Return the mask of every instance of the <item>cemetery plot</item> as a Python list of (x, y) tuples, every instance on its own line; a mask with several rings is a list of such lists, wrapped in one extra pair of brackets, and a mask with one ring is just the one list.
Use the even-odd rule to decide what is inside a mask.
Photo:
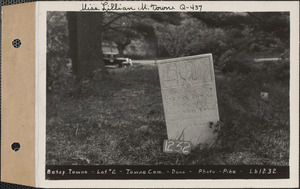
[[(157, 13), (120, 13), (90, 14), (72, 12), (50, 11), (47, 14), (47, 62), (46, 127), (46, 165), (53, 165), (239, 165), (289, 165), (290, 135), (290, 70), (290, 14), (286, 12), (225, 12), (181, 14)], [(127, 57), (132, 59), (133, 65), (127, 68), (105, 69), (101, 52), (105, 52), (106, 47), (112, 52), (122, 51)], [(188, 155), (176, 152), (183, 148), (182, 141), (191, 143), (194, 148)], [(117, 48), (117, 42), (126, 42), (129, 36), (135, 37), (125, 49)], [(169, 141), (167, 148), (168, 153), (164, 153), (163, 143), (167, 139), (177, 145), (171, 146)], [(181, 57), (183, 54), (189, 57), (155, 61), (162, 58)], [(262, 57), (275, 57), (279, 59), (266, 60)], [(192, 56), (208, 51), (212, 54)], [(111, 23), (103, 30), (102, 24)], [(203, 148), (215, 145), (216, 138), (218, 142), (213, 148)], [(106, 29), (122, 27), (118, 30)]]
[[(289, 106), (288, 88), (282, 88), (278, 82), (271, 80), (272, 84), (267, 90), (262, 90), (257, 84), (264, 80), (260, 80), (261, 73), (253, 72), (248, 78), (241, 79), (215, 71), (218, 95), (218, 107), (221, 123), (221, 130), (216, 122), (211, 119), (218, 113), (211, 110), (214, 105), (208, 104), (201, 111), (205, 113), (201, 117), (206, 123), (197, 122), (199, 110), (195, 113), (187, 113), (177, 112), (170, 107), (168, 112), (180, 114), (188, 119), (176, 120), (176, 114), (164, 115), (162, 96), (158, 70), (156, 66), (150, 65), (134, 65), (128, 68), (113, 69), (109, 70), (111, 78), (103, 81), (82, 81), (79, 88), (70, 82), (68, 87), (54, 89), (47, 94), (47, 146), (46, 161), (47, 165), (174, 165), (199, 165), (203, 164), (220, 165), (268, 164), (273, 165), (288, 165), (289, 161), (289, 118), (288, 114)], [(163, 145), (169, 131), (180, 129), (185, 126), (189, 128), (177, 133), (181, 141), (188, 141), (186, 133), (190, 132), (196, 135), (196, 128), (205, 129), (211, 138), (218, 136), (222, 142), (218, 147), (211, 149), (193, 150), (187, 155), (179, 153), (164, 153)], [(214, 93), (204, 94), (199, 88), (190, 91), (198, 91), (181, 98), (175, 97), (176, 93), (172, 93), (168, 100), (170, 104), (175, 102), (181, 107), (191, 107), (192, 102), (187, 105), (187, 100), (204, 98), (202, 102), (214, 102), (211, 97)], [(261, 98), (261, 91), (268, 91), (270, 99), (267, 104)], [(171, 128), (166, 126), (166, 120), (172, 120)], [(169, 146), (170, 150), (179, 150), (181, 147)], [(209, 84), (199, 86), (209, 88)], [(167, 141), (179, 141), (171, 138)], [(191, 117), (193, 121), (187, 122)]]

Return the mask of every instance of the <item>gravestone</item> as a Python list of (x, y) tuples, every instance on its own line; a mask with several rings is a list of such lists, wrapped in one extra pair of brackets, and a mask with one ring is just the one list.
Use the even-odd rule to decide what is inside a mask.
[(170, 140), (177, 140), (188, 141), (192, 143), (193, 147), (197, 146), (201, 148), (207, 147), (211, 147), (214, 145), (220, 128), (218, 123), (219, 117), (215, 81), (212, 56), (211, 54), (206, 54), (200, 55), (163, 60), (157, 61), (158, 65), (161, 88), (168, 138)]

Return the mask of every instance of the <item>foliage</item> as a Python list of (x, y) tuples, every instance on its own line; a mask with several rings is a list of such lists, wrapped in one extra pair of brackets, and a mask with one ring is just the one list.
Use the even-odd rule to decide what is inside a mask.
[(182, 21), (180, 25), (172, 25), (167, 23), (163, 24), (157, 24), (155, 27), (155, 31), (157, 36), (160, 49), (162, 51), (166, 50), (168, 54), (166, 55), (173, 57), (178, 57), (203, 53), (211, 52), (216, 46), (220, 46), (222, 42), (221, 40), (223, 36), (224, 32), (220, 29), (213, 29), (209, 28), (204, 24), (195, 19), (183, 16), (184, 20)]
[[(104, 33), (104, 42), (107, 42), (112, 45), (114, 43), (116, 44), (120, 55), (123, 56), (125, 48), (130, 44), (132, 40), (136, 40), (142, 37), (142, 35), (136, 31), (133, 27), (134, 23), (133, 17), (132, 16), (125, 13), (121, 17), (118, 13), (116, 17), (120, 17), (110, 24), (107, 28)], [(108, 19), (112, 20), (111, 19), (114, 15), (114, 13), (105, 13), (105, 20)], [(110, 21), (103, 21), (106, 22), (112, 22)]]
[(132, 59), (151, 59), (156, 56), (157, 50), (156, 48), (152, 48), (154, 47), (148, 43), (144, 40), (142, 40), (138, 39), (140, 40), (135, 40), (131, 41), (131, 44), (126, 47), (125, 51), (127, 56), (131, 58)]
[(185, 26), (176, 26), (168, 25), (164, 25), (160, 27), (157, 27), (156, 31), (158, 36), (159, 44), (161, 48), (165, 48), (168, 53), (171, 57), (179, 57), (184, 56), (187, 49), (188, 44), (191, 42), (192, 38), (190, 38), (189, 34), (185, 32)]
[[(214, 56), (215, 62), (218, 67), (223, 68), (222, 70), (226, 72), (241, 71), (241, 73), (245, 73), (252, 64), (253, 57), (256, 58), (272, 56), (279, 57), (287, 49), (289, 49), (289, 14), (285, 13), (262, 13), (258, 12), (252, 13), (248, 12), (246, 13), (189, 13), (192, 17), (197, 19), (210, 26), (211, 30), (220, 30), (223, 31), (212, 38), (206, 37), (204, 41), (206, 40), (213, 44), (217, 42), (212, 48), (208, 48)], [(205, 45), (205, 47), (209, 47), (209, 45)]]
[(69, 49), (68, 30), (66, 26), (67, 25), (66, 12), (48, 12), (47, 17), (47, 88), (48, 92), (52, 92), (54, 90), (58, 90), (62, 87), (67, 87), (69, 83), (69, 79), (70, 79), (69, 75), (72, 74), (67, 66), (70, 62), (67, 58), (69, 54)]
[(205, 23), (210, 27), (230, 29), (234, 28), (237, 29), (242, 29), (246, 26), (252, 28), (257, 32), (262, 31), (266, 33), (271, 33), (275, 34), (275, 36), (285, 40), (289, 39), (289, 12), (204, 12), (197, 13), (192, 11), (189, 15)]
[(67, 57), (69, 49), (68, 38), (68, 30), (66, 26), (67, 24), (66, 13), (64, 12), (48, 12), (47, 17), (47, 55), (48, 53), (51, 57), (58, 56), (63, 57)]
[(171, 25), (178, 24), (181, 18), (179, 13), (140, 13), (137, 12), (133, 13), (105, 13), (104, 23), (103, 24), (105, 32), (104, 33), (104, 41), (113, 44), (114, 42), (117, 46), (120, 55), (123, 55), (125, 48), (133, 42), (138, 40), (148, 44), (154, 48), (157, 46), (156, 42), (156, 38), (155, 34), (154, 29), (155, 24), (160, 23), (167, 23)]
[[(288, 14), (282, 13), (188, 13), (191, 17), (182, 15), (183, 19), (180, 25), (161, 24), (156, 26), (156, 35), (158, 35), (160, 51), (167, 53), (159, 55), (174, 57), (178, 57), (197, 54), (212, 53), (215, 61), (215, 65), (226, 72), (241, 71), (245, 73), (252, 62), (253, 58), (258, 58), (266, 56), (273, 56), (277, 57), (287, 49), (289, 48), (289, 25)], [(268, 26), (274, 30), (268, 30), (266, 26)], [(252, 60), (249, 59), (251, 56)]]

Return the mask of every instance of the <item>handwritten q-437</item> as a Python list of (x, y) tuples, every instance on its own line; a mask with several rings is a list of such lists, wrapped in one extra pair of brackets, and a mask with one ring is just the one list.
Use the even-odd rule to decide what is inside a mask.
[(192, 5), (181, 4), (180, 6), (180, 10), (191, 11), (202, 11), (202, 5), (190, 4)]

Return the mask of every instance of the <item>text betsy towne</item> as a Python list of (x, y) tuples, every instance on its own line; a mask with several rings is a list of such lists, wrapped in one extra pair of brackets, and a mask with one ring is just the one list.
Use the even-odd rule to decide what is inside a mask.
[(51, 180), (78, 179), (126, 179), (165, 179), (192, 178), (197, 179), (206, 178), (221, 178), (219, 179), (242, 178), (252, 179), (259, 178), (289, 178), (289, 167), (279, 166), (269, 166), (265, 167), (261, 166), (160, 166), (162, 167), (156, 166), (77, 166), (46, 166), (46, 177)]
[(198, 11), (202, 11), (202, 5), (200, 4), (192, 3), (188, 3), (176, 5), (161, 5), (153, 3), (148, 3), (146, 2), (138, 4), (137, 2), (135, 6), (125, 4), (120, 2), (116, 3), (103, 2), (95, 4), (87, 3), (82, 3), (81, 10), (82, 11), (105, 11), (103, 12), (112, 11)]

